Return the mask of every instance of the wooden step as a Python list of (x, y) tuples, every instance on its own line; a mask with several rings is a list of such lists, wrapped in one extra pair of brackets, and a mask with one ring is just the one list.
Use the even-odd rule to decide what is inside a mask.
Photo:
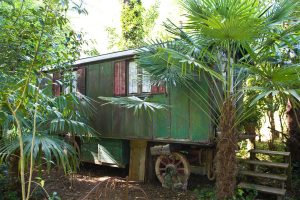
[(287, 163), (279, 163), (266, 161), (254, 160), (246, 160), (243, 162), (250, 164), (256, 165), (260, 165), (272, 167), (285, 168), (285, 169), (289, 167), (289, 164)]
[(253, 149), (248, 152), (253, 153), (258, 153), (263, 154), (274, 155), (289, 156), (290, 156), (290, 152), (273, 151), (265, 150), (264, 150)]
[(285, 175), (279, 175), (273, 174), (263, 173), (251, 171), (243, 170), (238, 172), (240, 173), (238, 174), (249, 176), (257, 177), (266, 178), (278, 180), (282, 181), (286, 181), (287, 180), (287, 176)]
[(265, 186), (261, 185), (253, 184), (242, 182), (238, 184), (238, 187), (243, 188), (249, 189), (253, 189), (258, 191), (266, 193), (279, 195), (284, 196), (286, 192), (286, 189), (275, 188), (273, 187)]

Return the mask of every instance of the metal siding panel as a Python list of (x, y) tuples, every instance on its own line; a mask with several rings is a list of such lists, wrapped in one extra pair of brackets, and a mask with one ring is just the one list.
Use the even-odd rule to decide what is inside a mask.
[(179, 86), (173, 87), (172, 86), (170, 94), (171, 110), (171, 137), (175, 139), (189, 139), (189, 114), (188, 97), (183, 88), (178, 85)]

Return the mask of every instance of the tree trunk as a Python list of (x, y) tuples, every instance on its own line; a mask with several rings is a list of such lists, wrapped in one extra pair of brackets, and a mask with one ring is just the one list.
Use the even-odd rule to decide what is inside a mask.
[[(250, 122), (246, 124), (245, 124), (244, 128), (247, 135), (255, 136), (256, 134), (256, 127), (257, 127), (256, 123)], [(251, 144), (252, 142), (252, 147), (255, 148), (256, 148), (255, 141), (255, 137), (251, 137), (250, 140)]]
[(275, 147), (274, 142), (276, 138), (279, 138), (277, 137), (276, 136), (276, 131), (277, 133), (275, 125), (274, 112), (272, 111), (268, 111), (267, 113), (270, 125), (270, 127), (271, 137), (268, 143), (268, 146), (270, 150), (275, 150)]
[(268, 102), (271, 106), (269, 107), (269, 111), (267, 113), (270, 125), (271, 138), (270, 139), (268, 143), (268, 146), (270, 150), (275, 150), (275, 146), (274, 144), (275, 138), (276, 140), (279, 136), (278, 132), (276, 130), (275, 122), (273, 101), (273, 96), (270, 94), (268, 97)]
[(216, 184), (217, 198), (220, 200), (224, 200), (229, 198), (233, 196), (236, 185), (237, 165), (236, 155), (235, 151), (237, 150), (237, 138), (235, 126), (235, 112), (236, 110), (231, 99), (226, 99), (222, 107), (222, 110), (220, 120), (220, 129), (221, 133), (218, 138), (216, 160)]
[(287, 121), (287, 125), (289, 136), (289, 138), (287, 142), (289, 151), (291, 152), (291, 155), (293, 162), (300, 162), (300, 109), (298, 108), (294, 108), (290, 100), (288, 100), (287, 109), (286, 108)]

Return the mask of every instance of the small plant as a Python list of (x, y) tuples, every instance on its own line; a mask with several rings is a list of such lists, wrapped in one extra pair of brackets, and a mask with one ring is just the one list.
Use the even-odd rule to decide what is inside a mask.
[(57, 192), (53, 192), (53, 193), (49, 198), (49, 200), (60, 200), (62, 199), (58, 196)]
[(254, 200), (257, 195), (258, 194), (256, 190), (243, 189), (239, 188), (237, 190), (236, 188), (235, 194), (231, 200)]
[(196, 188), (194, 191), (195, 194), (197, 195), (198, 199), (203, 200), (216, 200), (216, 198), (215, 189), (210, 186), (205, 186), (201, 188)]
[[(194, 192), (197, 196), (199, 200), (216, 200), (216, 194), (215, 189), (210, 186), (206, 186), (199, 189), (195, 189)], [(239, 188), (235, 190), (235, 192), (233, 197), (229, 200), (254, 200), (257, 195), (257, 191), (255, 190), (246, 190)]]

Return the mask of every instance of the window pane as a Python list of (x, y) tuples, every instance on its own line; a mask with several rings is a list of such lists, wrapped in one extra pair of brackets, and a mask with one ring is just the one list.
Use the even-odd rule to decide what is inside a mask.
[(129, 85), (128, 90), (130, 94), (135, 93), (139, 92), (138, 91), (137, 82), (138, 84), (138, 73), (137, 64), (134, 62), (130, 62), (129, 65), (129, 74), (128, 79), (129, 77), (129, 83), (128, 83)]
[(151, 85), (150, 74), (144, 70), (141, 72), (143, 73), (142, 84), (142, 92), (146, 92), (147, 93), (151, 92)]
[(64, 75), (64, 94), (69, 94), (71, 92), (76, 92), (77, 90), (77, 72), (75, 71), (73, 72), (66, 72)]

